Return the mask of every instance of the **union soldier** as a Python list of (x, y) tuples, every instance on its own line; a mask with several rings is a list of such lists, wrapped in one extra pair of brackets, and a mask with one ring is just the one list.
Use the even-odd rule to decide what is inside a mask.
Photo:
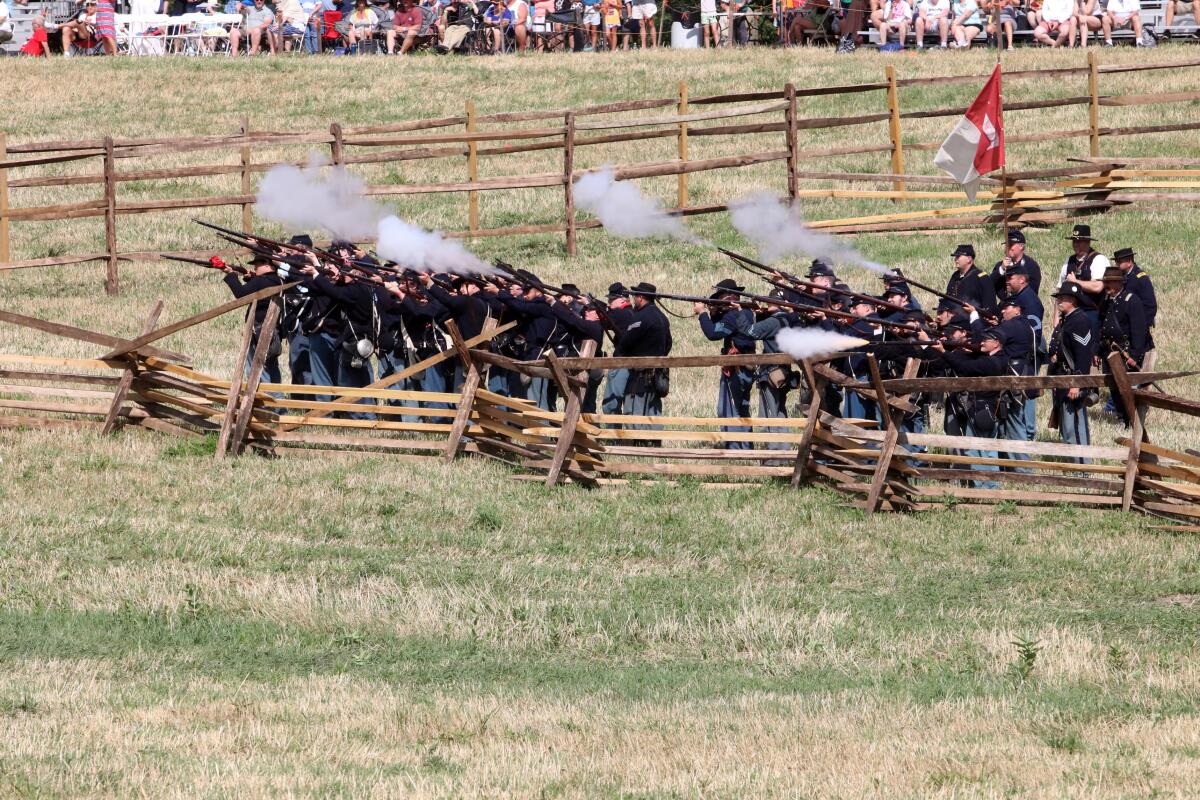
[[(652, 299), (658, 290), (652, 283), (640, 282), (630, 290), (633, 308), (632, 319), (617, 339), (617, 346), (625, 357), (662, 357), (668, 355), (673, 347), (669, 321)], [(636, 416), (660, 416), (662, 412), (662, 399), (669, 391), (667, 370), (660, 368), (631, 370), (623, 403), (624, 413)], [(634, 429), (651, 429), (650, 425), (637, 424), (629, 426)]]
[(998, 300), (1004, 300), (1011, 291), (1008, 286), (1007, 277), (1015, 266), (1024, 270), (1030, 287), (1035, 295), (1040, 291), (1041, 279), (1041, 268), (1037, 261), (1025, 253), (1026, 237), (1021, 230), (1010, 230), (1007, 236), (1007, 247), (1004, 258), (995, 264), (991, 274), (993, 286)]
[(1156, 360), (1156, 351), (1152, 334), (1155, 326), (1158, 307), (1156, 295), (1151, 278), (1145, 270), (1135, 262), (1136, 253), (1130, 248), (1121, 248), (1114, 253), (1114, 261), (1124, 275), (1124, 289), (1132, 293), (1140, 299), (1145, 313), (1147, 326), (1150, 335), (1148, 340), (1146, 353), (1141, 362), (1142, 370), (1147, 371), (1153, 370)]
[[(1025, 314), (1018, 297), (1011, 295), (1001, 303), (1001, 321), (997, 328), (1003, 335), (1003, 353), (1009, 365), (1009, 374), (1020, 376), (1031, 376), (1037, 374), (1039, 367), (1037, 352), (1040, 336), (1040, 320), (1036, 330), (1032, 320)], [(998, 409), (1002, 410), (998, 417), (1000, 430), (998, 438), (1032, 442), (1035, 434), (1036, 408), (1035, 401), (1028, 391), (1003, 391), (1000, 395)], [(1000, 456), (1017, 460), (1029, 460), (1029, 454), (1004, 451)]]
[[(518, 274), (528, 284), (522, 294), (510, 290), (499, 292), (498, 299), (515, 313), (518, 324), (516, 331), (517, 339), (525, 342), (518, 360), (536, 360), (542, 357), (556, 328), (557, 324), (541, 282), (536, 276), (526, 270), (517, 270)], [(526, 398), (532, 400), (543, 410), (553, 410), (556, 402), (556, 392), (550, 379), (537, 377), (533, 378), (517, 373), (516, 379), (510, 382), (511, 396)]]
[[(308, 335), (304, 332), (302, 323), (312, 304), (312, 298), (307, 287), (302, 283), (285, 291), (283, 295), (284, 308), (279, 327), (282, 337), (288, 340), (288, 362), (292, 384), (312, 385)], [(294, 280), (298, 277), (298, 267), (303, 265), (300, 259), (292, 258), (281, 263), (277, 267), (281, 278), (286, 282)], [(289, 239), (289, 244), (311, 248), (313, 244), (311, 237), (305, 234), (298, 234)]]
[(995, 291), (990, 280), (984, 277), (975, 264), (975, 250), (971, 244), (960, 244), (951, 255), (955, 264), (955, 271), (949, 279), (945, 293), (949, 296), (964, 301), (985, 314), (994, 312), (996, 301)]
[[(627, 327), (633, 320), (633, 310), (628, 289), (619, 281), (610, 285), (607, 293), (608, 309), (607, 313), (614, 337), (614, 357), (626, 356), (621, 345), (621, 336)], [(605, 387), (601, 408), (603, 414), (612, 415), (621, 414), (630, 373), (627, 368), (614, 368), (607, 371)]]
[[(1044, 306), (1031, 284), (1025, 263), (1014, 263), (1006, 272), (1006, 284), (1009, 294), (1008, 300), (1014, 301), (1018, 306), (1020, 315), (1028, 322), (1035, 335), (1034, 362), (1030, 375), (1037, 375), (1046, 360), (1047, 349), (1044, 333)], [(1026, 392), (1025, 411), (1025, 424), (1031, 439), (1036, 436), (1036, 398), (1042, 395), (1041, 390), (1031, 390)]]
[[(857, 319), (847, 325), (841, 333), (875, 343), (881, 339), (881, 327), (877, 324), (879, 320), (873, 314), (875, 307), (865, 299), (857, 298), (847, 298), (850, 311)], [(848, 418), (880, 420), (879, 410), (875, 400), (867, 397), (854, 390), (847, 389), (844, 396), (843, 415)], [(850, 376), (861, 381), (870, 382), (865, 347), (856, 348), (855, 354), (847, 357), (847, 371)]]
[[(1009, 374), (1008, 364), (1003, 352), (1004, 334), (997, 328), (989, 328), (973, 348), (962, 326), (956, 324), (951, 329), (951, 347), (936, 341), (932, 347), (943, 353), (942, 360), (952, 373), (961, 377), (991, 377)], [(948, 435), (993, 439), (997, 436), (997, 421), (994, 411), (998, 403), (998, 391), (966, 391), (947, 394), (945, 409), (945, 430)], [(997, 459), (996, 451), (972, 447), (958, 450), (959, 455), (983, 459)], [(970, 464), (966, 468), (977, 471), (994, 472), (1000, 468), (994, 464)], [(971, 479), (970, 483), (977, 488), (997, 488), (994, 481)]]
[[(1079, 282), (1061, 285), (1052, 296), (1055, 300), (1059, 318), (1050, 346), (1050, 375), (1089, 375), (1098, 344), (1098, 333), (1086, 311), (1090, 300)], [(1062, 441), (1071, 444), (1090, 445), (1090, 432), (1086, 409), (1097, 401), (1098, 393), (1095, 389), (1072, 388), (1054, 390), (1054, 415), (1058, 421)], [(1087, 463), (1087, 459), (1075, 459), (1080, 463)]]
[[(376, 307), (374, 290), (360, 279), (366, 276), (350, 268), (328, 265), (329, 276), (318, 272), (316, 255), (310, 255), (311, 262), (304, 270), (310, 277), (308, 287), (315, 297), (329, 301), (324, 323), (315, 337), (310, 337), (310, 359), (315, 385), (362, 388), (374, 381), (370, 358), (376, 350), (379, 338), (380, 322)], [(374, 419), (374, 415), (366, 412), (356, 412), (349, 415), (353, 419)]]
[[(479, 283), (460, 276), (448, 276), (445, 283), (435, 281), (432, 275), (426, 273), (421, 275), (421, 282), (428, 297), (445, 308), (449, 319), (453, 319), (463, 340), (469, 340), (479, 335), (491, 312), (490, 307), (483, 297)], [(458, 392), (466, 378), (461, 360), (456, 359), (451, 391)]]
[[(565, 283), (561, 287), (564, 291), (550, 308), (566, 335), (554, 343), (555, 355), (562, 357), (578, 357), (584, 344), (588, 340), (596, 342), (596, 354), (602, 356), (604, 329), (600, 313), (595, 304), (584, 304), (581, 300), (582, 293), (575, 284)], [(588, 370), (587, 384), (581, 406), (582, 413), (595, 413), (599, 386), (602, 376), (601, 370)]]
[[(723, 279), (713, 287), (717, 290), (710, 297), (714, 304), (695, 303), (695, 308), (702, 333), (710, 341), (722, 340), (722, 355), (745, 353), (754, 354), (757, 341), (746, 333), (754, 323), (754, 313), (737, 305), (737, 293), (745, 290), (732, 279)], [(721, 370), (716, 414), (721, 418), (744, 418), (750, 416), (750, 397), (754, 381), (754, 369), (749, 367), (726, 367)], [(726, 449), (753, 449), (752, 442), (733, 440), (725, 442)], [(739, 433), (751, 431), (747, 426), (721, 426), (722, 431)], [(713, 319), (719, 313), (719, 319)]]
[[(276, 271), (273, 261), (266, 255), (256, 254), (250, 261), (251, 274), (242, 283), (232, 268), (215, 256), (212, 262), (215, 267), (219, 263), (225, 275), (224, 281), (236, 298), (242, 298), (267, 288), (280, 286), (283, 281)], [(278, 383), (282, 381), (278, 357), (281, 352), (280, 327), (278, 325), (268, 346), (267, 357), (262, 371), (270, 383)], [(259, 301), (256, 306), (251, 345), (246, 357), (246, 367), (248, 371), (270, 303)]]
[[(786, 408), (787, 393), (798, 385), (799, 375), (787, 365), (763, 365), (754, 373), (759, 392), (759, 416), (766, 418), (784, 418), (788, 416)], [(776, 305), (767, 304), (766, 313), (745, 332), (749, 338), (763, 341), (763, 354), (776, 354), (781, 352), (777, 339), (779, 332), (787, 328), (804, 326), (799, 314)], [(785, 441), (767, 443), (767, 449), (788, 449), (790, 445)], [(786, 433), (790, 429), (779, 427), (766, 427), (766, 433)], [(772, 298), (783, 299), (784, 291), (777, 288), (770, 293)]]
[[(1092, 235), (1088, 224), (1076, 224), (1067, 238), (1071, 241), (1073, 253), (1065, 262), (1060, 272), (1059, 281), (1060, 286), (1070, 283), (1079, 285), (1083, 291), (1087, 302), (1083, 305), (1082, 310), (1091, 319), (1093, 326), (1098, 327), (1099, 323), (1098, 305), (1103, 292), (1102, 277), (1104, 272), (1110, 265), (1109, 259), (1092, 248)], [(1057, 326), (1058, 310), (1056, 305), (1052, 321), (1053, 325)]]
[[(1100, 348), (1099, 355), (1102, 368), (1107, 375), (1110, 370), (1107, 358), (1108, 354), (1115, 351), (1120, 353), (1127, 369), (1134, 371), (1141, 370), (1151, 341), (1147, 317), (1141, 299), (1131, 291), (1125, 288), (1125, 274), (1119, 267), (1110, 267), (1103, 275), (1105, 294), (1101, 307)], [(1124, 406), (1113, 393), (1109, 401), (1112, 408), (1125, 425), (1129, 424)]]

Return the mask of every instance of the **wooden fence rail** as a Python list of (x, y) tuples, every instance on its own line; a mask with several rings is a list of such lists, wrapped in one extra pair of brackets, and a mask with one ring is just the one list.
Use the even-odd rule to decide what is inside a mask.
[[(576, 231), (597, 225), (576, 218), (569, 184), (590, 170), (579, 165), (579, 148), (656, 139), (675, 139), (674, 160), (616, 165), (618, 180), (676, 176), (676, 206), (669, 212), (690, 215), (725, 211), (727, 201), (690, 205), (687, 177), (690, 173), (784, 162), (788, 198), (889, 199), (898, 202), (947, 200), (961, 195), (960, 191), (909, 191), (908, 184), (954, 183), (940, 175), (906, 175), (906, 153), (936, 151), (941, 141), (913, 141), (904, 135), (905, 121), (958, 116), (965, 108), (905, 109), (903, 91), (932, 85), (977, 84), (987, 77), (980, 75), (902, 78), (889, 66), (880, 82), (852, 85), (807, 87), (695, 97), (683, 81), (676, 96), (591, 105), (580, 108), (478, 114), (469, 99), (462, 115), (365, 126), (331, 125), (327, 132), (254, 131), (246, 118), (235, 132), (211, 135), (9, 143), (0, 131), (0, 271), (105, 261), (107, 293), (119, 292), (119, 262), (145, 258), (157, 252), (144, 247), (119, 249), (119, 221), (124, 216), (239, 206), (243, 230), (253, 227), (253, 176), (268, 171), (276, 159), (254, 155), (266, 148), (329, 146), (331, 163), (343, 166), (461, 158), (467, 162), (465, 179), (430, 183), (387, 183), (367, 186), (372, 197), (437, 193), (467, 193), (466, 226), (448, 234), (467, 238), (563, 232), (568, 253), (574, 253)], [(1004, 104), (1010, 115), (1035, 109), (1087, 106), (1088, 127), (1008, 135), (1008, 143), (1087, 138), (1089, 156), (1098, 157), (1101, 138), (1198, 130), (1200, 122), (1114, 127), (1101, 127), (1101, 108), (1187, 103), (1200, 100), (1200, 91), (1102, 95), (1101, 77), (1148, 70), (1189, 70), (1200, 66), (1200, 60), (1140, 65), (1100, 65), (1093, 50), (1082, 67), (1011, 71), (1004, 78), (1018, 82), (1086, 76), (1088, 92), (1052, 99), (1010, 100)], [(13, 259), (12, 223), (104, 218), (104, 251)], [(480, 221), (480, 193), (564, 187), (562, 221), (487, 228)], [(822, 221), (832, 232), (910, 230), (979, 225), (999, 218), (990, 208), (959, 206), (904, 214)], [(1073, 203), (1066, 189), (1096, 189), (1104, 168), (1097, 164), (1068, 168), (1076, 183), (1060, 186), (1062, 197), (1042, 198), (1041, 208), (1029, 203), (1012, 224), (1048, 224), (1076, 214), (1102, 212), (1114, 206), (1101, 197)], [(119, 190), (123, 184), (237, 176), (237, 191), (158, 199), (121, 200)], [(484, 177), (479, 176), (480, 158), (557, 150), (563, 153), (562, 170)], [(880, 110), (845, 116), (799, 116), (797, 98), (877, 93)], [(698, 159), (690, 142), (707, 137), (743, 137), (747, 134), (783, 134), (778, 148)], [(802, 133), (839, 128), (874, 129), (886, 121), (886, 143), (816, 148), (801, 147)], [(871, 152), (889, 154), (891, 172), (875, 174), (813, 169), (814, 160)], [(100, 197), (43, 205), (13, 205), (11, 193), (20, 190), (100, 186)], [(236, 154), (238, 163), (122, 168), (125, 163), (207, 150)], [(1130, 202), (1134, 192), (1157, 189), (1200, 188), (1200, 169), (1181, 171), (1173, 182), (1113, 181), (1102, 188), (1123, 190), (1120, 202)], [(800, 187), (803, 181), (890, 183), (891, 191)], [(100, 170), (67, 174), (26, 174), (36, 168), (95, 161)], [(1052, 170), (1012, 180), (1018, 188), (1055, 188)], [(1118, 177), (1169, 177), (1123, 170)], [(1181, 201), (1195, 199), (1193, 192), (1164, 195)]]

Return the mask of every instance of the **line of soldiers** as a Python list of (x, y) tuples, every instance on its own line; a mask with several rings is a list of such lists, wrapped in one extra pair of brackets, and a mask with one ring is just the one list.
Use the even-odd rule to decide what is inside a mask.
[[(1044, 307), (1037, 294), (1043, 276), (1020, 231), (1010, 232), (1004, 257), (987, 275), (976, 266), (974, 247), (964, 243), (952, 253), (955, 267), (931, 319), (924, 311), (900, 271), (884, 276), (884, 290), (877, 295), (855, 292), (838, 279), (830, 262), (817, 258), (804, 279), (731, 253), (739, 265), (771, 285), (767, 295), (751, 294), (732, 277), (718, 282), (709, 296), (669, 295), (644, 282), (629, 288), (614, 282), (602, 302), (571, 284), (553, 287), (529, 272), (503, 265), (497, 274), (464, 276), (415, 273), (380, 261), (354, 244), (336, 241), (328, 251), (315, 251), (307, 235), (288, 242), (296, 251), (258, 251), (243, 277), (219, 262), (236, 297), (287, 281), (302, 281), (287, 292), (282, 330), (294, 383), (362, 387), (452, 347), (446, 321), (453, 320), (464, 340), (478, 336), (488, 319), (517, 325), (491, 340), (492, 351), (516, 360), (537, 360), (550, 351), (563, 358), (580, 354), (584, 341), (596, 341), (598, 355), (611, 345), (613, 356), (667, 356), (672, 350), (669, 302), (690, 302), (704, 337), (721, 343), (721, 353), (780, 353), (778, 335), (786, 329), (818, 329), (839, 332), (869, 341), (834, 366), (855, 379), (869, 380), (867, 353), (874, 353), (885, 377), (899, 377), (913, 358), (919, 366), (915, 376), (949, 375), (968, 376), (1034, 375), (1046, 366), (1051, 374), (1085, 374), (1106, 366), (1105, 355), (1118, 349), (1131, 371), (1150, 370), (1154, 360), (1153, 326), (1157, 309), (1152, 282), (1128, 247), (1114, 252), (1115, 266), (1093, 248), (1089, 226), (1077, 224), (1069, 237), (1074, 251), (1061, 268), (1047, 337)], [(905, 415), (902, 426), (911, 433), (925, 431), (931, 402), (943, 404), (946, 433), (1032, 441), (1036, 433), (1035, 398), (1042, 393), (1004, 391), (912, 398), (919, 411)], [(748, 418), (755, 386), (760, 418), (787, 417), (789, 393), (798, 390), (803, 404), (811, 392), (800, 372), (784, 365), (722, 368), (715, 411), (720, 418)], [(665, 369), (591, 371), (583, 411), (658, 417), (670, 386)], [(1067, 443), (1089, 444), (1087, 409), (1099, 399), (1097, 390), (1054, 390), (1051, 420)], [(550, 411), (557, 403), (555, 383), (494, 366), (488, 370), (488, 389), (500, 395), (530, 399)], [(393, 387), (436, 392), (456, 391), (465, 377), (457, 359), (448, 359)], [(831, 384), (825, 387), (824, 409), (850, 418), (880, 419), (874, 399)], [(266, 371), (269, 380), (280, 381), (280, 346), (273, 341)], [(994, 459), (995, 453), (967, 449), (962, 454)], [(729, 449), (752, 448), (750, 442), (728, 441)], [(738, 433), (750, 430), (736, 423), (722, 429)]]

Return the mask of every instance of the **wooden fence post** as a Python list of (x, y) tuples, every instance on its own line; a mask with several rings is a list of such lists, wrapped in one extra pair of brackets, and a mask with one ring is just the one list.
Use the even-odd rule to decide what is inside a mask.
[[(892, 172), (899, 175), (904, 173), (904, 163), (899, 100), (895, 69), (894, 65), (887, 65), (885, 69), (886, 80), (888, 85), (887, 94), (887, 103), (890, 116), (889, 123), (889, 134), (891, 142), (891, 148)], [(905, 192), (905, 183), (898, 179), (894, 184), (894, 190), (898, 192)]]
[(1140, 452), (1143, 441), (1148, 441), (1144, 426), (1143, 409), (1138, 408), (1121, 352), (1113, 351), (1107, 358), (1111, 374), (1131, 428), (1129, 439), (1129, 451), (1126, 461), (1126, 470), (1123, 478), (1122, 511), (1131, 511), (1133, 494), (1139, 476)]
[(797, 137), (798, 131), (797, 124), (797, 103), (795, 86), (790, 82), (785, 86), (784, 95), (788, 104), (785, 111), (787, 160), (788, 178), (788, 195), (790, 200), (794, 202), (798, 197), (798, 188)]
[(220, 429), (215, 456), (217, 460), (224, 458), (229, 450), (230, 437), (235, 423), (241, 395), (241, 390), (246, 369), (246, 359), (250, 349), (258, 300), (251, 303), (244, 322), (243, 337), (227, 394), (225, 412)]
[[(686, 122), (680, 122), (677, 140), (678, 158), (681, 162), (686, 162), (688, 158), (688, 126)], [(686, 173), (679, 173), (678, 180), (677, 206), (681, 211), (688, 206), (688, 177)], [(678, 115), (685, 116), (688, 112), (688, 86), (686, 81), (680, 81), (678, 87), (679, 98), (678, 103)]]
[(1098, 83), (1098, 72), (1097, 53), (1091, 49), (1088, 53), (1088, 66), (1089, 72), (1088, 85), (1090, 98), (1089, 105), (1089, 133), (1090, 155), (1097, 158), (1100, 154), (1099, 137), (1099, 106)]
[[(479, 228), (479, 200), (477, 191), (469, 191), (468, 196), (468, 231), (473, 234)], [(474, 141), (469, 141), (467, 151), (467, 177), (470, 182), (475, 182), (478, 177), (478, 143)], [(466, 133), (472, 133), (476, 131), (476, 111), (474, 101), (468, 98), (465, 102), (466, 120)]]
[[(448, 462), (454, 460), (463, 436), (468, 427), (476, 396), (482, 380), (482, 373), (463, 338), (454, 320), (450, 319), (446, 323), (447, 330), (451, 336), (453, 346), (458, 355), (464, 370), (464, 379), (455, 416), (443, 455), (444, 460)], [(488, 317), (480, 333), (487, 333), (496, 328), (496, 319)]]
[[(563, 421), (552, 462), (546, 480), (546, 486), (554, 486), (559, 482), (566, 461), (570, 453), (581, 416), (583, 398), (587, 390), (586, 382), (583, 386), (573, 387), (552, 350), (547, 355), (547, 360), (566, 399)], [(584, 343), (580, 353), (581, 358), (592, 358), (598, 349), (597, 341), (589, 340)], [(578, 376), (586, 381), (587, 372), (580, 372)]]
[(119, 291), (116, 232), (116, 190), (114, 144), (111, 137), (104, 137), (104, 161), (103, 170), (105, 205), (105, 237), (107, 256), (107, 266), (105, 288), (107, 295), (117, 295)]
[(566, 234), (566, 244), (567, 254), (573, 257), (576, 253), (575, 209), (573, 192), (575, 112), (567, 112), (565, 116), (565, 129), (563, 174), (565, 197)]
[(245, 436), (249, 426), (269, 349), (282, 313), (282, 299), (277, 295), (267, 300), (269, 304), (265, 318), (261, 326), (246, 380), (241, 403), (238, 408), (237, 413), (229, 443), (229, 452), (236, 457), (243, 449)]
[(877, 457), (876, 469), (873, 476), (865, 506), (866, 513), (873, 513), (877, 511), (899, 437), (899, 426), (896, 418), (897, 412), (888, 403), (886, 391), (883, 387), (881, 375), (876, 358), (868, 354), (867, 359), (872, 384), (875, 390), (878, 409), (886, 425), (885, 437)]
[[(0, 263), (6, 263), (11, 260), (10, 245), (10, 232), (8, 214), (9, 203), (8, 190), (8, 169), (0, 169)], [(0, 129), (0, 162), (7, 161), (6, 132)]]
[(805, 425), (799, 445), (790, 483), (793, 488), (797, 488), (801, 484), (807, 469), (807, 463), (818, 424), (826, 386), (826, 380), (822, 377), (816, 376), (807, 359), (803, 364), (809, 388), (812, 393), (806, 412)]
[(332, 140), (330, 144), (331, 152), (331, 161), (336, 166), (341, 166), (343, 163), (343, 133), (341, 124), (336, 122), (331, 124), (330, 129)]
[[(252, 193), (251, 170), (252, 155), (250, 146), (247, 141), (240, 149), (241, 173), (241, 191), (244, 196), (248, 196)], [(241, 207), (242, 230), (247, 233), (252, 231), (252, 205), (244, 202)], [(249, 135), (250, 131), (249, 116), (243, 116), (241, 120), (241, 132), (244, 137)]]

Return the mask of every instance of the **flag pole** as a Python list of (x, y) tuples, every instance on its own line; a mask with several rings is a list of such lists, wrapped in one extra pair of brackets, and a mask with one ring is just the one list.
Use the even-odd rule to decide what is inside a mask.
[[(1000, 0), (995, 0), (995, 19), (994, 26), (996, 38), (996, 66), (1000, 70), (999, 91), (999, 112), (1002, 121), (1004, 96), (1003, 91), (1003, 77), (1002, 56), (1003, 48), (1001, 43), (1002, 33), (1002, 17), (1000, 11)], [(1002, 254), (1006, 251), (1010, 220), (1010, 201), (1007, 182), (1006, 167), (1006, 153), (1004, 162), (1001, 166), (1001, 182), (1003, 218), (1002, 239)]]

